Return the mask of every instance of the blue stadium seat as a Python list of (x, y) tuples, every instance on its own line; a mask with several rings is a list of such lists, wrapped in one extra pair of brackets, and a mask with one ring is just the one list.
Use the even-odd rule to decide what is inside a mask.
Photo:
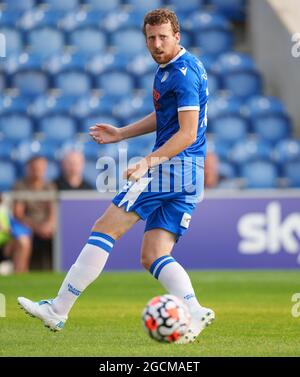
[(20, 11), (2, 11), (4, 12), (0, 12), (0, 25), (3, 27), (14, 27), (19, 21), (22, 16), (22, 12)]
[(32, 10), (34, 9), (34, 0), (18, 0), (14, 1), (4, 1), (4, 4), (3, 11), (0, 12), (0, 25), (5, 25), (15, 27), (16, 25), (21, 26), (20, 23), (21, 18), (27, 14)]
[(60, 174), (60, 169), (59, 165), (56, 161), (52, 160), (48, 160), (48, 162), (46, 174), (46, 181), (54, 181)]
[[(103, 26), (107, 32), (113, 32), (119, 29), (127, 28), (131, 28), (135, 29), (142, 30), (145, 13), (139, 10), (132, 9), (128, 11), (114, 12), (108, 15), (105, 20)], [(143, 4), (147, 5), (146, 2), (139, 2), (143, 7)]]
[(41, 95), (37, 97), (32, 101), (28, 110), (29, 110), (30, 115), (36, 118), (41, 117), (50, 112), (51, 106), (52, 104), (53, 106), (54, 98), (52, 102), (49, 96), (47, 95)]
[(213, 138), (214, 139), (208, 139), (207, 146), (207, 150), (211, 152), (216, 154), (219, 158), (221, 160), (227, 160), (228, 158), (229, 153), (231, 149), (231, 145), (227, 142), (225, 142), (222, 140), (217, 139)]
[(1, 140), (0, 143), (0, 159), (3, 160), (10, 160), (12, 157), (14, 150), (14, 142), (10, 140)]
[(196, 12), (185, 20), (182, 25), (183, 29), (193, 34), (194, 45), (200, 47), (202, 55), (218, 55), (231, 49), (233, 45), (233, 36), (229, 22), (220, 14), (210, 12)]
[[(115, 49), (117, 53), (120, 53), (125, 55), (134, 56), (141, 53), (146, 52), (145, 39), (143, 35), (139, 29), (133, 29), (127, 28), (125, 29), (121, 29), (113, 33), (111, 37), (112, 45)], [(126, 43), (123, 42), (126, 40)]]
[(129, 5), (134, 11), (137, 11), (145, 13), (150, 11), (154, 9), (161, 8), (162, 6), (162, 0), (149, 0), (145, 1), (135, 0), (125, 0), (125, 3)]
[(153, 72), (142, 75), (141, 75), (138, 80), (138, 86), (139, 88), (144, 90), (146, 94), (150, 94), (152, 95), (153, 90), (154, 76)]
[(92, 140), (88, 140), (87, 142), (83, 144), (83, 152), (87, 160), (97, 160), (98, 156), (99, 158), (101, 154), (100, 152), (103, 146), (96, 143)]
[(139, 117), (141, 118), (154, 111), (153, 102), (144, 97), (140, 96), (134, 96), (128, 95), (130, 96), (122, 98), (113, 108), (113, 114), (120, 119), (122, 125), (128, 124), (128, 120), (134, 117)]
[(72, 11), (73, 9), (78, 7), (80, 2), (79, 0), (47, 0), (47, 4), (49, 8), (49, 9), (54, 10), (68, 12)]
[(90, 140), (83, 144), (83, 152), (85, 156), (86, 159), (92, 161), (96, 162), (96, 160), (100, 157), (106, 156), (113, 157), (114, 153), (112, 156), (112, 146), (108, 144), (102, 144), (100, 145), (91, 140)]
[(59, 151), (59, 155), (60, 161), (64, 156), (65, 154), (71, 151), (78, 151), (82, 153), (83, 151), (84, 140), (81, 140), (77, 138), (73, 138), (62, 143), (61, 147)]
[(256, 139), (250, 139), (244, 140), (236, 143), (230, 150), (227, 156), (230, 161), (239, 166), (250, 161), (253, 161), (257, 159), (265, 160), (263, 159), (269, 160), (272, 156), (272, 144), (262, 140)]
[(204, 0), (184, 0), (186, 1), (178, 0), (168, 0), (166, 6), (172, 8), (175, 12), (182, 13), (190, 13), (194, 12), (199, 11), (204, 4)]
[(3, 58), (1, 64), (1, 69), (5, 74), (10, 75), (14, 74), (16, 72), (20, 69), (20, 65), (19, 56), (18, 54), (10, 54), (12, 55), (8, 55), (4, 60)]
[(108, 1), (98, 0), (84, 0), (84, 3), (87, 4), (92, 11), (99, 11), (107, 13), (115, 10), (121, 5), (121, 1), (119, 0), (112, 0)]
[(247, 134), (248, 126), (247, 120), (241, 116), (237, 114), (227, 114), (216, 118), (210, 121), (210, 128), (215, 134), (216, 138), (224, 141), (228, 143), (233, 144), (245, 138)]
[(51, 0), (47, 2), (47, 8), (38, 8), (39, 13), (37, 19), (38, 17), (38, 25), (42, 25), (46, 26), (57, 27), (64, 31), (71, 31), (77, 27), (84, 16), (85, 12), (81, 10), (80, 4), (80, 0), (65, 0), (61, 1), (57, 0)]
[(211, 29), (203, 30), (199, 32), (194, 34), (194, 45), (200, 48), (202, 54), (213, 54), (218, 55), (227, 51), (231, 49), (233, 45), (233, 35), (231, 31), (222, 30), (222, 29), (213, 28)]
[(77, 97), (64, 95), (60, 96), (45, 95), (41, 95), (32, 101), (30, 106), (28, 110), (31, 116), (38, 118), (48, 114), (59, 113), (65, 113), (69, 112), (72, 113), (72, 108), (76, 103)]
[(154, 79), (155, 70), (156, 70), (157, 65), (149, 54), (140, 54), (135, 57), (131, 58), (129, 63), (126, 67), (126, 71), (135, 75), (139, 77), (144, 77), (142, 76), (150, 72), (153, 76), (152, 78)]
[(70, 43), (74, 48), (76, 53), (81, 55), (88, 56), (93, 55), (97, 53), (103, 53), (106, 48), (106, 38), (104, 33), (97, 29), (89, 27), (77, 29), (70, 34)]
[(63, 56), (53, 56), (53, 66), (51, 66), (51, 61), (46, 65), (44, 66), (47, 67), (49, 71), (50, 70), (54, 68), (54, 74), (56, 74), (62, 71), (67, 71), (71, 70), (84, 71), (88, 62), (93, 56), (91, 57), (79, 52), (75, 52), (73, 53), (67, 53)]
[(80, 128), (80, 132), (82, 132), (88, 134), (89, 130), (90, 126), (94, 126), (98, 123), (103, 123), (110, 124), (116, 126), (118, 125), (118, 121), (112, 116), (101, 113), (97, 113), (99, 114), (94, 114), (82, 120)]
[(250, 188), (260, 189), (265, 188), (276, 188), (278, 185), (278, 173), (275, 165), (268, 161), (264, 160), (259, 160), (255, 161), (252, 161), (244, 164), (241, 168), (241, 174), (245, 181), (245, 187)]
[(44, 141), (40, 142), (39, 143), (39, 148), (37, 153), (47, 158), (48, 159), (53, 159), (58, 160), (60, 157), (60, 150), (62, 146), (61, 142), (58, 142), (54, 140), (49, 140), (45, 139)]
[[(54, 28), (58, 26), (59, 24), (60, 29), (64, 30), (68, 28), (66, 27), (62, 27), (62, 23), (64, 25), (66, 21), (65, 20), (68, 16), (68, 12), (61, 10), (52, 10), (51, 8), (43, 11), (42, 15), (36, 23), (33, 18), (33, 25), (31, 28), (29, 25), (23, 26), (24, 23), (25, 25), (25, 21), (21, 20), (22, 26), (22, 28), (31, 30), (34, 27), (50, 27)], [(26, 21), (29, 23), (27, 20)]]
[(51, 115), (47, 117), (42, 118), (39, 122), (38, 126), (38, 130), (44, 134), (44, 139), (53, 140), (58, 142), (62, 142), (67, 140), (73, 138), (76, 132), (76, 124), (74, 119), (66, 115), (55, 114), (57, 115)]
[(103, 90), (105, 94), (110, 96), (117, 97), (121, 97), (130, 95), (134, 88), (134, 83), (132, 77), (128, 74), (123, 72), (113, 71), (111, 72), (107, 72), (100, 76), (96, 78), (98, 88)]
[(205, 69), (209, 72), (214, 72), (212, 73), (217, 74), (213, 69), (216, 62), (216, 59), (214, 55), (210, 55), (204, 54), (206, 55), (200, 54), (198, 57), (202, 63)]
[(217, 94), (217, 93), (221, 88), (221, 83), (218, 75), (214, 73), (210, 72), (208, 72), (208, 86), (209, 94), (213, 95)]
[(252, 119), (252, 126), (254, 131), (259, 137), (272, 143), (275, 143), (285, 138), (289, 137), (291, 130), (291, 125), (289, 117), (287, 115), (283, 114), (274, 115), (270, 114), (271, 115), (263, 115)]
[(47, 140), (40, 142), (36, 140), (32, 141), (33, 140), (27, 140), (29, 141), (22, 142), (17, 146), (16, 153), (16, 160), (20, 162), (26, 162), (30, 158), (35, 155), (43, 156), (48, 159), (58, 159), (59, 157), (60, 148), (61, 144), (51, 140)]
[(230, 93), (243, 99), (246, 99), (252, 96), (260, 94), (262, 90), (262, 82), (261, 77), (252, 59), (247, 55), (239, 53), (232, 53), (224, 53), (219, 57), (215, 68), (222, 78), (223, 84), (224, 89), (227, 89)]
[(112, 114), (113, 107), (115, 102), (114, 102), (116, 98), (115, 97), (107, 96), (102, 96), (99, 98), (99, 102), (97, 103), (97, 107), (93, 108), (90, 112), (89, 115), (98, 114)]
[(22, 16), (23, 12), (21, 11), (9, 11), (5, 10), (2, 12), (0, 12), (0, 24), (3, 28), (3, 26), (9, 27), (13, 27), (18, 24), (20, 19)]
[(30, 97), (18, 96), (14, 97), (8, 96), (6, 96), (3, 101), (3, 110), (4, 112), (15, 113), (26, 113), (28, 109), (31, 102), (31, 98)]
[[(77, 21), (77, 25), (73, 25), (74, 26), (73, 29), (78, 28), (94, 28), (102, 30), (106, 32), (109, 27), (113, 25), (113, 30), (110, 30), (110, 32), (116, 30), (120, 25), (123, 21), (118, 19), (119, 11), (113, 11), (112, 13), (99, 10), (85, 10), (84, 13), (79, 16), (75, 16), (75, 20), (73, 20), (73, 24)], [(115, 20), (111, 20), (112, 15), (114, 15)]]
[(14, 74), (12, 78), (12, 83), (13, 87), (18, 89), (19, 93), (23, 96), (37, 96), (45, 93), (48, 89), (48, 78), (43, 72), (34, 70), (23, 70), (25, 71), (20, 71)]
[(13, 186), (16, 180), (17, 175), (16, 173), (16, 169), (13, 163), (9, 161), (0, 161), (0, 192), (2, 192), (10, 190)]
[(231, 93), (242, 98), (247, 98), (260, 93), (262, 90), (262, 84), (261, 77), (259, 73), (254, 71), (246, 71), (242, 72), (235, 72), (222, 75), (224, 89), (228, 90)]
[(200, 11), (192, 13), (188, 18), (183, 21), (182, 26), (183, 29), (188, 31), (195, 32), (199, 32), (205, 30), (212, 29), (216, 29), (228, 31), (231, 29), (229, 21), (219, 13), (213, 12)]
[(62, 95), (71, 96), (69, 97), (75, 96), (79, 96), (87, 94), (90, 92), (92, 86), (91, 79), (89, 75), (82, 71), (76, 71), (70, 70), (72, 71), (67, 71), (59, 73), (54, 77), (54, 81), (55, 87), (59, 89)]
[(155, 143), (155, 138), (154, 136), (150, 134), (151, 135), (143, 135), (133, 139), (128, 140), (128, 157), (129, 159), (135, 157), (143, 157), (150, 153), (151, 153), (153, 147)]
[(108, 67), (107, 71), (111, 70), (111, 71), (115, 70), (116, 71), (128, 71), (128, 69), (131, 65), (141, 54), (137, 54), (136, 56), (131, 56), (126, 54), (120, 53), (116, 53), (114, 52), (111, 56), (111, 60)]
[(255, 118), (256, 116), (270, 114), (282, 114), (286, 112), (285, 107), (281, 101), (274, 97), (269, 96), (265, 96), (261, 95), (263, 96), (254, 96), (252, 97), (245, 103), (244, 108), (245, 115), (246, 115), (251, 118)]
[[(118, 64), (116, 62), (116, 54), (114, 54), (110, 52), (103, 52), (105, 53), (96, 54), (92, 56), (84, 62), (86, 63), (85, 67), (86, 71), (93, 75), (97, 75), (101, 74), (105, 71), (114, 70), (118, 70), (119, 68)], [(124, 67), (124, 64), (122, 64), (122, 67)]]
[(295, 139), (287, 138), (289, 139), (284, 139), (279, 141), (274, 148), (273, 154), (274, 160), (278, 163), (283, 165), (287, 162), (298, 160), (300, 160), (300, 141), (299, 139)]
[(286, 177), (288, 182), (288, 186), (294, 188), (299, 188), (300, 186), (300, 160), (296, 160), (298, 161), (290, 161), (286, 163), (284, 167), (285, 177)]
[(180, 36), (181, 37), (180, 42), (181, 45), (188, 49), (189, 48), (193, 46), (192, 36), (191, 33), (190, 33), (186, 31), (181, 31)]
[(74, 103), (70, 109), (70, 111), (72, 115), (79, 119), (82, 119), (88, 117), (88, 116), (96, 111), (102, 111), (98, 109), (100, 109), (100, 105), (101, 101), (99, 96), (92, 96), (84, 95), (86, 96), (78, 97), (77, 99)]
[(4, 35), (5, 37), (5, 41), (6, 57), (8, 57), (11, 55), (16, 54), (20, 54), (23, 48), (23, 41), (20, 32), (12, 27), (5, 27), (1, 26), (0, 29), (0, 33)]
[(218, 166), (218, 171), (220, 180), (230, 180), (236, 178), (236, 170), (233, 164), (225, 160), (220, 160)]
[(216, 10), (222, 13), (227, 17), (230, 19), (237, 21), (243, 21), (245, 20), (246, 12), (246, 0), (209, 0), (209, 2), (213, 5)]
[(27, 161), (33, 156), (38, 154), (40, 148), (40, 144), (37, 140), (27, 139), (28, 140), (23, 140), (21, 141), (16, 145), (14, 157), (17, 163), (20, 165), (24, 164)]
[(24, 52), (20, 58), (19, 59), (18, 63), (19, 67), (18, 67), (17, 71), (22, 70), (36, 70), (34, 71), (40, 70), (42, 66), (43, 67), (46, 62), (48, 63), (51, 58), (51, 57), (46, 58), (43, 56), (39, 54), (34, 53), (30, 53)]
[(5, 6), (5, 10), (8, 11), (19, 11), (23, 12), (27, 10), (30, 10), (35, 5), (35, 1), (33, 0), (16, 0), (12, 1), (6, 1)]
[(225, 115), (232, 114), (240, 116), (243, 115), (241, 111), (242, 103), (241, 99), (237, 97), (231, 96), (226, 95), (226, 96), (222, 95), (224, 96), (212, 96), (209, 101), (208, 112), (208, 118), (212, 120), (218, 117), (227, 116)]
[(58, 30), (54, 28), (46, 27), (42, 27), (34, 29), (28, 32), (28, 43), (30, 47), (30, 52), (35, 55), (39, 56), (45, 59), (55, 54), (63, 52), (65, 42), (64, 39), (64, 34)]
[(24, 115), (16, 114), (7, 114), (0, 117), (0, 133), (2, 133), (5, 139), (8, 139), (14, 142), (22, 141), (22, 140), (31, 138), (33, 131), (33, 126), (32, 122), (30, 118)]

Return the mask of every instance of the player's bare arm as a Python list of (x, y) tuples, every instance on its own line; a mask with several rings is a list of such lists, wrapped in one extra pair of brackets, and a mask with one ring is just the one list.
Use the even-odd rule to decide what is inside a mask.
[(136, 181), (142, 177), (146, 173), (148, 169), (172, 158), (195, 142), (197, 135), (199, 111), (195, 110), (191, 110), (187, 111), (180, 111), (178, 114), (179, 123), (180, 127), (177, 133), (176, 133), (163, 145), (154, 152), (151, 153), (136, 164), (128, 168), (124, 173), (124, 178), (129, 180)]
[(94, 141), (100, 144), (105, 144), (119, 142), (119, 141), (153, 132), (156, 130), (156, 116), (154, 111), (148, 115), (140, 120), (134, 123), (124, 127), (120, 128), (107, 124), (97, 124), (90, 128), (90, 135)]

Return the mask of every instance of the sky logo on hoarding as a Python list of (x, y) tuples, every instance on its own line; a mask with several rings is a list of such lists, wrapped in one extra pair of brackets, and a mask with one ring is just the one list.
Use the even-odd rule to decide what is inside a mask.
[(260, 254), (266, 252), (270, 254), (276, 254), (283, 250), (288, 254), (297, 255), (297, 261), (300, 265), (300, 213), (291, 213), (283, 220), (281, 206), (279, 202), (274, 201), (267, 205), (265, 213), (249, 213), (241, 217), (237, 225), (238, 234), (241, 238), (238, 247), (238, 249), (241, 254), (252, 255)]

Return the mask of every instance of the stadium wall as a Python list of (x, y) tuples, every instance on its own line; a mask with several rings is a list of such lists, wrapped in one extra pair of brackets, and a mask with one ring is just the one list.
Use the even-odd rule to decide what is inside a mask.
[[(276, 269), (289, 268), (298, 269), (300, 265), (300, 190), (242, 191), (217, 191), (208, 191), (204, 201), (198, 205), (192, 217), (190, 228), (187, 233), (175, 246), (174, 253), (175, 258), (189, 269)], [(110, 195), (104, 196), (98, 193), (67, 193), (61, 193), (58, 205), (59, 213), (59, 219), (56, 246), (56, 270), (68, 270), (85, 244), (95, 220), (101, 215), (110, 203)], [(137, 270), (142, 269), (140, 262), (140, 249), (145, 223), (141, 221), (117, 242), (112, 252), (105, 270)]]
[(295, 127), (295, 134), (300, 137), (300, 108), (299, 104), (300, 92), (300, 8), (298, 0), (249, 0), (249, 30), (250, 44), (253, 54), (260, 69), (263, 73), (268, 94), (280, 97), (287, 105), (287, 109), (293, 120)]

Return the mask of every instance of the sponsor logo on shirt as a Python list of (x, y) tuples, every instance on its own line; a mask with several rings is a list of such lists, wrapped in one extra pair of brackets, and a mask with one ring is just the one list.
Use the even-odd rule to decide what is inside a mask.
[(160, 103), (159, 105), (158, 101), (160, 97), (160, 93), (155, 89), (153, 89), (153, 92), (154, 106), (157, 111), (160, 107)]

